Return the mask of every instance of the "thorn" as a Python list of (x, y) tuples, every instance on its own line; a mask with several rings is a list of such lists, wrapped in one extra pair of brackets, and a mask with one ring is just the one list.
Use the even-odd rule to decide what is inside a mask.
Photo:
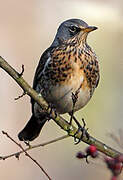
[(24, 71), (24, 65), (22, 63), (22, 69), (21, 73), (18, 73), (19, 77), (21, 77), (23, 75)]
[(16, 156), (15, 157), (19, 160), (20, 154), (18, 153), (14, 155)]
[(1, 132), (5, 135), (6, 135), (8, 134), (4, 131)]
[(19, 97), (14, 98), (14, 100), (17, 100), (21, 98), (27, 94), (27, 92), (23, 92), (22, 95), (17, 96)]

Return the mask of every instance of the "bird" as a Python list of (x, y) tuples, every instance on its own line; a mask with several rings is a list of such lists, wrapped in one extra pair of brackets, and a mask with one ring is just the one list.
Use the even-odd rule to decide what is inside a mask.
[[(52, 104), (55, 108), (57, 113), (62, 114), (68, 113), (71, 114), (73, 107), (72, 95), (79, 91), (77, 101), (74, 108), (74, 112), (75, 112), (81, 109), (88, 103), (92, 96), (96, 87), (98, 86), (100, 75), (98, 59), (93, 49), (88, 45), (87, 40), (88, 34), (98, 28), (95, 26), (89, 26), (87, 23), (80, 19), (69, 19), (61, 23), (58, 29), (54, 39), (52, 43), (49, 48), (47, 48), (41, 56), (39, 63), (36, 70), (33, 82), (33, 88), (37, 93), (41, 94), (48, 104)], [(30, 119), (26, 125), (23, 129), (18, 135), (19, 141), (31, 141), (38, 137), (42, 128), (47, 121), (48, 120), (47, 113), (43, 111), (41, 107), (31, 98), (32, 110), (32, 115)]]

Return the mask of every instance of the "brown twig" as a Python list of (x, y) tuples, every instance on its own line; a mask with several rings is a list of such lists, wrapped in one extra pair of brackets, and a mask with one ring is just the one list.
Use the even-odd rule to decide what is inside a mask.
[(22, 95), (17, 96), (19, 97), (14, 98), (14, 100), (17, 100), (21, 98), (27, 94), (26, 92), (23, 92)]
[(5, 160), (12, 157), (15, 157), (19, 159), (19, 156), (26, 151), (26, 152), (33, 149), (45, 146), (53, 143), (64, 139), (70, 137), (69, 135), (65, 135), (60, 137), (59, 137), (55, 139), (51, 140), (50, 141), (35, 145), (32, 146), (32, 145), (27, 148), (23, 149), (25, 150), (23, 151), (24, 150), (16, 152), (15, 153), (4, 156), (0, 156), (0, 160)]
[[(26, 150), (21, 146), (22, 145), (18, 143), (9, 135), (8, 134), (8, 133), (4, 131), (1, 132), (5, 135), (13, 142), (18, 146), (21, 148), (19, 149), (23, 149), (22, 150), (25, 154), (25, 155), (31, 159), (42, 171), (47, 177), (49, 180), (52, 180), (50, 177), (41, 165), (33, 158), (32, 159), (32, 155), (31, 157), (27, 152), (28, 151), (24, 151)], [(19, 155), (16, 155), (17, 158), (19, 158)]]
[(19, 77), (23, 76), (24, 70), (24, 65), (22, 63), (22, 69), (21, 73), (18, 73)]

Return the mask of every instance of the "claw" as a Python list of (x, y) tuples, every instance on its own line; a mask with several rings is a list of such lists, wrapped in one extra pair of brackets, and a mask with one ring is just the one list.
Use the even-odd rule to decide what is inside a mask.
[[(53, 112), (55, 115), (55, 119), (57, 116), (57, 112), (55, 106), (52, 104), (48, 104), (48, 109), (46, 110), (49, 110), (49, 115), (51, 119), (52, 117)], [(49, 120), (50, 120), (50, 119), (49, 118)]]
[(26, 146), (29, 146), (27, 147), (31, 148), (30, 142), (28, 141), (23, 140)]
[[(86, 136), (88, 140), (90, 136), (88, 132), (87, 133), (88, 129), (89, 128), (85, 129), (86, 124), (83, 118), (82, 119), (83, 125), (82, 127), (78, 121), (77, 121), (75, 117), (73, 117), (75, 122), (76, 122), (76, 123), (78, 127), (78, 129), (74, 135), (74, 137), (75, 145), (80, 143), (80, 142), (83, 138), (84, 137)], [(81, 130), (82, 133), (80, 137), (80, 139), (78, 139), (78, 142), (76, 136)]]

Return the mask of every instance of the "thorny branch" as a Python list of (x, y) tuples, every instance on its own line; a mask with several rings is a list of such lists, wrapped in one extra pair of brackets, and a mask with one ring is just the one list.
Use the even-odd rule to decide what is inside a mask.
[[(69, 136), (73, 136), (73, 138), (76, 132), (76, 138), (77, 138), (86, 143), (90, 145), (92, 145), (96, 146), (97, 150), (105, 154), (106, 155), (114, 158), (115, 157), (118, 155), (122, 154), (121, 153), (114, 149), (113, 149), (100, 141), (91, 136), (90, 135), (88, 139), (86, 136), (83, 136), (82, 139), (80, 139), (82, 134), (82, 132), (77, 132), (77, 128), (74, 126), (69, 124), (64, 118), (57, 114), (57, 117), (56, 114), (52, 109), (52, 114), (50, 116), (54, 121), (58, 125), (65, 131), (67, 132)], [(0, 67), (6, 71), (18, 84), (23, 90), (28, 95), (34, 99), (43, 109), (49, 113), (51, 112), (50, 108), (48, 108), (48, 104), (47, 103), (43, 98), (42, 96), (32, 89), (30, 85), (23, 79), (23, 77), (19, 75), (19, 73), (14, 70), (1, 56), (0, 58)]]

